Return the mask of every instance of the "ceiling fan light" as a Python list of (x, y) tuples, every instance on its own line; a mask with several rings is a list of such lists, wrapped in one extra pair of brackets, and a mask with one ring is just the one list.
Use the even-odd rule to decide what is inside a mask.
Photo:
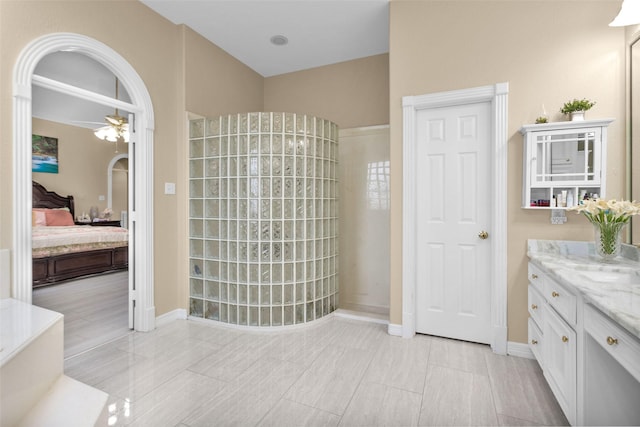
[(106, 126), (99, 128), (94, 131), (94, 134), (97, 138), (111, 142), (117, 142), (119, 137), (123, 137), (126, 143), (129, 141), (128, 125), (123, 125), (121, 132), (116, 128), (112, 126)]
[(94, 131), (94, 135), (98, 138), (104, 140), (114, 142), (117, 140), (117, 134), (114, 128), (110, 126), (105, 126), (100, 128), (99, 128)]
[(631, 25), (640, 24), (640, 0), (623, 0), (620, 12), (615, 18), (609, 25), (613, 27), (626, 26)]

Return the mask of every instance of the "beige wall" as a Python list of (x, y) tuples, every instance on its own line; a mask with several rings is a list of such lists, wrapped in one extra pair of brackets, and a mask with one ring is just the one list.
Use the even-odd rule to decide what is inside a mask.
[(313, 115), (333, 121), (342, 129), (385, 124), (389, 124), (389, 54), (383, 54), (297, 72), (266, 78), (264, 86), (264, 111), (300, 112)]
[[(12, 246), (12, 109), (12, 82), (13, 68), (18, 56), (28, 42), (39, 36), (55, 32), (72, 32), (86, 35), (109, 45), (127, 60), (142, 78), (150, 94), (155, 115), (154, 156), (154, 250), (155, 298), (156, 316), (186, 305), (185, 290), (187, 276), (176, 267), (177, 260), (186, 259), (185, 226), (180, 223), (184, 218), (185, 203), (180, 204), (180, 186), (176, 195), (164, 195), (164, 182), (180, 183), (184, 176), (184, 167), (179, 160), (186, 140), (185, 125), (186, 93), (190, 94), (190, 105), (200, 105), (205, 99), (222, 109), (231, 106), (235, 109), (247, 110), (261, 107), (262, 91), (253, 72), (217, 48), (199, 42), (192, 37), (184, 35), (184, 27), (175, 26), (136, 0), (115, 1), (107, 0), (75, 1), (19, 1), (1, 0), (0, 5), (0, 125), (0, 201), (0, 248), (8, 248)], [(211, 68), (203, 75), (196, 72), (200, 65), (197, 61), (186, 63), (185, 57), (196, 51), (206, 55), (215, 50), (216, 66)], [(218, 79), (221, 90), (216, 92), (209, 86), (211, 79)], [(195, 88), (199, 88), (200, 93), (194, 93)]]
[[(74, 195), (76, 217), (84, 212), (88, 214), (91, 206), (97, 206), (101, 213), (107, 206), (108, 172), (108, 165), (115, 155), (115, 144), (97, 139), (91, 130), (33, 118), (33, 133), (36, 134), (58, 138), (59, 174), (43, 173), (32, 173), (33, 180), (41, 184), (50, 191), (54, 191), (64, 196), (69, 195)], [(120, 210), (126, 210), (126, 199), (125, 205), (113, 205), (113, 219), (120, 219)], [(119, 143), (119, 153), (127, 153), (127, 144)], [(99, 200), (100, 195), (105, 197), (104, 201)], [(125, 179), (124, 184), (125, 190), (127, 185)]]
[(390, 52), (391, 198), (391, 323), (400, 324), (402, 320), (402, 238), (402, 97), (499, 83), (509, 81), (508, 160), (508, 313), (509, 341), (526, 342), (527, 296), (526, 239), (590, 240), (593, 233), (585, 219), (570, 214), (568, 223), (561, 226), (549, 225), (550, 211), (521, 210), (522, 139), (518, 131), (522, 124), (533, 123), (544, 103), (552, 121), (564, 120), (558, 111), (564, 102), (575, 97), (596, 99), (597, 104), (588, 114), (588, 118), (615, 117), (609, 132), (607, 196), (620, 198), (625, 195), (624, 164), (625, 148), (624, 29), (606, 26), (619, 10), (619, 2), (597, 1), (414, 1), (392, 0), (390, 6)]
[(206, 117), (210, 117), (222, 114), (263, 110), (263, 96), (264, 78), (218, 47), (212, 44), (189, 28), (183, 26), (184, 40), (186, 111)]

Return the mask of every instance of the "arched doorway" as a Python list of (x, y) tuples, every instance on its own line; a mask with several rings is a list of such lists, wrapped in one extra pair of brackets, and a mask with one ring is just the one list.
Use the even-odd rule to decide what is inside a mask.
[(102, 43), (87, 36), (69, 33), (55, 33), (40, 37), (25, 47), (18, 58), (13, 73), (13, 227), (12, 297), (31, 304), (32, 292), (31, 213), (32, 202), (31, 177), (31, 142), (32, 126), (31, 119), (32, 103), (31, 92), (33, 83), (51, 90), (56, 90), (76, 97), (110, 106), (118, 106), (113, 99), (64, 83), (34, 75), (34, 68), (44, 56), (57, 51), (71, 51), (85, 55), (102, 64), (118, 78), (131, 97), (130, 109), (135, 116), (129, 150), (129, 186), (130, 214), (128, 219), (130, 234), (129, 264), (130, 326), (138, 331), (149, 331), (155, 328), (155, 312), (153, 290), (153, 154), (154, 115), (150, 96), (143, 81), (130, 64), (114, 50)]

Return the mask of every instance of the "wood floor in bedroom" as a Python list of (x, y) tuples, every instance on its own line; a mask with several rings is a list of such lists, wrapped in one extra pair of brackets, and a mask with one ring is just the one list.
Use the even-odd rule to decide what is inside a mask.
[(128, 272), (117, 272), (35, 289), (33, 293), (33, 304), (45, 308), (64, 314), (65, 359), (130, 333), (128, 326)]

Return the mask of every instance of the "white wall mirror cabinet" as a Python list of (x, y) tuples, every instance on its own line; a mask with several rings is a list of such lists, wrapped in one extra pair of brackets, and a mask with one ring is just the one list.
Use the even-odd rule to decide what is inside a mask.
[(607, 127), (614, 119), (604, 119), (602, 120), (578, 121), (525, 125), (520, 130), (524, 138), (523, 191), (522, 207), (538, 209), (561, 209), (573, 206), (586, 197), (604, 197), (605, 192)]

